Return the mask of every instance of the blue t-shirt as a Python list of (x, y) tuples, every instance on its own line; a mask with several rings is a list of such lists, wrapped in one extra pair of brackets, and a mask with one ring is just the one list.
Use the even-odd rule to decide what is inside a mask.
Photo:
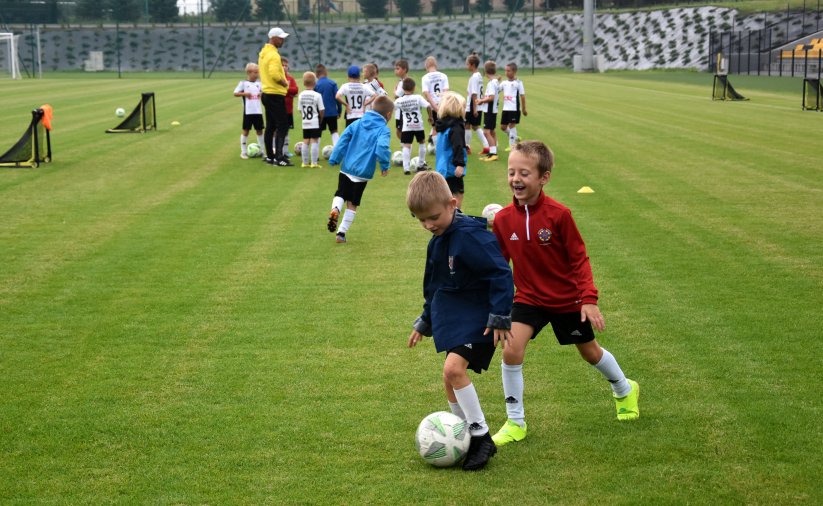
[(325, 76), (318, 79), (315, 87), (315, 91), (321, 94), (325, 108), (324, 117), (337, 117), (340, 113), (341, 104), (336, 99), (336, 95), (338, 91), (338, 86), (336, 82)]

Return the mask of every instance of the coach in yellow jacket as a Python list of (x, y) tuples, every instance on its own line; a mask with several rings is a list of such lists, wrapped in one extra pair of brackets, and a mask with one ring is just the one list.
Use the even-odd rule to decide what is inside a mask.
[(261, 50), (259, 54), (259, 65), (262, 88), (262, 103), (265, 108), (266, 124), (264, 138), (267, 162), (279, 166), (293, 166), (284, 153), (283, 148), (288, 126), (288, 119), (285, 102), (285, 96), (287, 92), (288, 83), (278, 50), (283, 45), (289, 34), (278, 27), (274, 27), (268, 33), (268, 42)]

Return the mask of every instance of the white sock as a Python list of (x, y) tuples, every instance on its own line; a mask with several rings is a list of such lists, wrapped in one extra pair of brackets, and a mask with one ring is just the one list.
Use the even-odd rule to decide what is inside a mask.
[(493, 154), (497, 154), (497, 147), (496, 145), (494, 146), (490, 146), (490, 153)]
[(510, 365), (502, 363), (502, 375), (503, 389), (505, 398), (507, 415), (508, 419), (512, 420), (522, 426), (525, 424), (525, 418), (523, 400), (524, 383), (522, 369), (524, 365)]
[(257, 135), (257, 137), (258, 145), (262, 148), (260, 149), (265, 149), (265, 142), (264, 137), (261, 133), (260, 135)]
[(246, 135), (242, 135), (241, 133), (240, 140), (241, 154), (247, 154), (247, 142), (248, 136)]
[(455, 415), (465, 420), (466, 418), (464, 413), (459, 404), (459, 403), (448, 401), (449, 407), (450, 407), (450, 411)]
[(426, 148), (425, 143), (421, 143), (420, 145), (419, 143), (418, 155), (421, 162), (425, 161), (426, 152)]
[(411, 148), (410, 146), (403, 146), (402, 149), (403, 168), (404, 172), (408, 172), (410, 170)]
[(472, 133), (470, 126), (469, 128), (465, 130), (465, 142), (467, 147), (470, 146), (471, 139)]
[(509, 139), (510, 146), (514, 146), (517, 142), (517, 132), (516, 127), (514, 127), (508, 129)]
[[(315, 142), (310, 145), (311, 147), (311, 163), (314, 165), (320, 164), (319, 163), (320, 146), (319, 142)], [(305, 151), (305, 146), (304, 149)]]
[(483, 132), (483, 129), (478, 127), (475, 131), (478, 137), (481, 141), (484, 148), (488, 148), (489, 144)]
[(350, 209), (346, 209), (343, 215), (340, 226), (337, 233), (341, 233), (345, 234), (349, 229), (353, 222), (355, 218), (356, 212)]
[(309, 149), (307, 149), (307, 146), (304, 142), (304, 146), (301, 152), (302, 163), (305, 165), (309, 165)]
[(489, 432), (477, 393), (472, 383), (461, 389), (453, 389), (460, 407), (466, 415), (466, 419), (469, 424), (469, 428), (471, 436), (481, 436)]
[(599, 370), (610, 383), (615, 396), (619, 397), (623, 397), (627, 395), (631, 392), (631, 386), (628, 382), (624, 374), (613, 355), (605, 349), (602, 349), (603, 355), (601, 359), (594, 367)]
[(332, 203), (332, 209), (336, 209), (340, 212), (344, 207), (345, 200), (341, 197), (335, 196)]
[(339, 138), (339, 134), (336, 132), (335, 132), (331, 134), (332, 144), (332, 146), (335, 146)]

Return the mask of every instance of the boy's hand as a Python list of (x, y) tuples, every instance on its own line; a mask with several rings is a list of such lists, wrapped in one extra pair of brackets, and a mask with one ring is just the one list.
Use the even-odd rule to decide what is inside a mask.
[(525, 108), (522, 111), (524, 116), (528, 116), (528, 114)]
[(496, 328), (492, 329), (487, 327), (483, 335), (488, 335), (493, 329), (494, 341), (494, 345), (496, 348), (499, 342), (504, 350), (508, 341), (512, 336), (510, 329), (500, 329)]
[(605, 321), (597, 305), (593, 304), (583, 304), (581, 308), (581, 322), (589, 321), (595, 330), (601, 332), (605, 330)]
[(408, 346), (410, 348), (412, 348), (423, 339), (423, 335), (419, 332), (417, 330), (413, 330), (409, 337)]
[(465, 171), (464, 167), (460, 166), (457, 166), (455, 170), (455, 177), (463, 177), (464, 171)]

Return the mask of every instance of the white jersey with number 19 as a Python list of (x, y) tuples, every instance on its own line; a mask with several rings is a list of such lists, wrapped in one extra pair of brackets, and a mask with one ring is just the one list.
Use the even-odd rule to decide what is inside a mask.
[(349, 107), (349, 110), (346, 116), (347, 119), (352, 119), (361, 118), (365, 112), (365, 102), (367, 98), (376, 94), (371, 87), (358, 82), (346, 82), (339, 88), (338, 95), (344, 98)]

